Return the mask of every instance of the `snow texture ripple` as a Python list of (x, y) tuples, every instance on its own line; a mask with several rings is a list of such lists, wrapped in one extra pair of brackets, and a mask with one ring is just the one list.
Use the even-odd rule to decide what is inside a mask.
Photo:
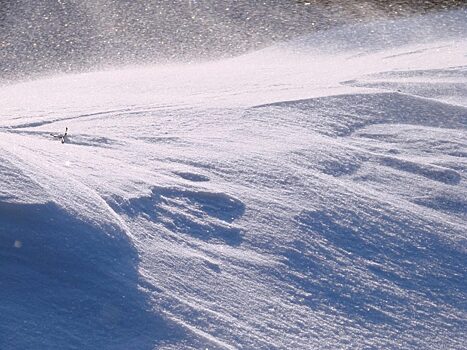
[[(0, 87), (0, 349), (32, 349), (463, 349), (467, 341), (466, 307), (467, 129), (467, 42), (466, 11), (460, 11), (396, 21), (341, 27), (235, 58), (189, 65), (158, 65), (58, 76)], [(50, 135), (64, 132), (69, 127), (64, 145)]]

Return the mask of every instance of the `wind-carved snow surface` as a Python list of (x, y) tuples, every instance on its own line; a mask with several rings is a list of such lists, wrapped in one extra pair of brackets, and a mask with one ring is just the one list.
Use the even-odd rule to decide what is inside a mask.
[[(466, 287), (467, 49), (466, 12), (454, 12), (430, 17), (336, 29), (234, 59), (199, 64), (135, 67), (122, 70), (60, 76), (0, 88), (0, 300), (0, 349), (201, 349), (463, 349), (466, 342)], [(64, 145), (49, 134), (64, 132), (66, 126), (70, 130)]]

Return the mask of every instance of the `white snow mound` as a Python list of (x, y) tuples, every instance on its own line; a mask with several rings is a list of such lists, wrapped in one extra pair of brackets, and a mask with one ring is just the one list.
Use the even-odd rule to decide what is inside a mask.
[[(0, 87), (0, 315), (0, 349), (8, 349), (299, 349), (463, 349), (466, 338), (467, 101), (466, 12), (458, 11), (391, 22), (381, 22), (331, 30), (233, 59), (197, 64), (140, 67), (61, 76)], [(69, 129), (65, 144), (50, 135), (64, 132)]]

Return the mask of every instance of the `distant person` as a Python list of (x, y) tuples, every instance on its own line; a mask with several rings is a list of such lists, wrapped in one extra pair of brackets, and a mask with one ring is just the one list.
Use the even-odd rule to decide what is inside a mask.
[(53, 137), (60, 140), (62, 144), (65, 143), (65, 142), (67, 138), (68, 131), (68, 127), (66, 127), (65, 132), (64, 134), (51, 134)]

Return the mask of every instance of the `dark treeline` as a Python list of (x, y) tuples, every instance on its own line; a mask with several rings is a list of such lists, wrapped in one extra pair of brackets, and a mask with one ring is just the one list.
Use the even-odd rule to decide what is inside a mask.
[(414, 13), (422, 13), (435, 10), (446, 9), (451, 9), (461, 7), (466, 5), (466, 0), (355, 0), (351, 1), (329, 0), (295, 0), (302, 4), (314, 5), (318, 4), (330, 7), (353, 7), (354, 12), (364, 11), (372, 8), (373, 12), (369, 12), (370, 15), (375, 14), (375, 10), (381, 11), (381, 12), (391, 16), (396, 16)]
[(58, 71), (75, 71), (106, 65), (134, 63), (192, 60), (238, 54), (298, 35), (356, 20), (363, 20), (384, 16), (404, 15), (410, 13), (464, 6), (463, 0), (434, 1), (410, 0), (405, 1), (361, 0), (348, 1), (334, 0), (264, 0), (260, 1), (238, 0), (161, 0), (155, 1), (137, 0), (39, 0), (34, 2), (27, 0), (0, 0), (0, 80), (22, 78), (32, 75)]

